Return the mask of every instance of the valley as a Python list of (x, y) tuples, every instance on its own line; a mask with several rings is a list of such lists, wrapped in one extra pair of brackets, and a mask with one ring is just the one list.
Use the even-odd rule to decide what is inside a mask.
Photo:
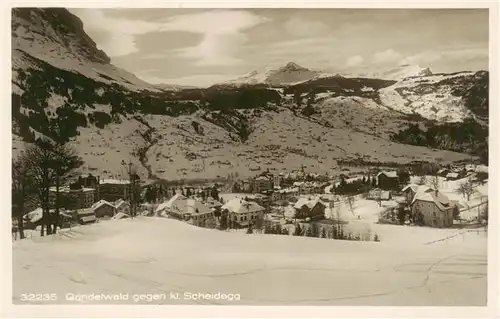
[[(12, 80), (13, 156), (22, 150), (22, 143), (31, 143), (41, 136), (73, 145), (85, 162), (81, 173), (102, 172), (110, 177), (123, 175), (119, 164), (122, 160), (131, 161), (138, 167), (142, 178), (171, 180), (224, 177), (230, 172), (250, 177), (255, 170), (297, 168), (295, 163), (303, 163), (313, 171), (340, 172), (338, 161), (361, 161), (404, 164), (419, 161), (449, 163), (466, 160), (480, 160), (478, 152), (467, 145), (483, 141), (488, 119), (488, 72), (461, 72), (454, 74), (434, 74), (429, 70), (404, 68), (417, 74), (402, 71), (392, 72), (391, 79), (348, 77), (307, 69), (291, 61), (281, 68), (260, 73), (256, 71), (237, 79), (206, 88), (148, 84), (133, 75), (110, 64), (110, 60), (85, 33), (81, 21), (66, 10), (16, 9), (13, 13)], [(463, 122), (468, 119), (478, 122), (484, 132), (471, 138), (469, 144), (444, 137), (460, 147), (444, 143), (432, 145), (393, 138), (395, 134), (413, 125), (424, 126)], [(400, 79), (393, 77), (397, 72), (407, 77)]]

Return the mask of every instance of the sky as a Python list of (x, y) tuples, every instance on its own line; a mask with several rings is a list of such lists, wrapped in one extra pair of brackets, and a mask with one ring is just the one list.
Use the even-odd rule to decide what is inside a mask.
[(430, 67), (433, 72), (452, 72), (466, 70), (488, 69), (488, 9), (213, 9), (113, 9), (69, 9), (83, 21), (85, 31), (110, 58), (113, 64), (133, 73), (147, 82), (185, 85), (204, 86), (233, 79), (255, 70), (260, 72), (293, 62), (308, 68), (327, 72), (354, 73), (379, 72), (406, 64)]

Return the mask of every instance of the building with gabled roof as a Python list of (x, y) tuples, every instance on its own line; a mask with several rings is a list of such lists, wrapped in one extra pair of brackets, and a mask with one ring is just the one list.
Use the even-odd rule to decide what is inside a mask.
[(325, 211), (326, 205), (321, 202), (321, 201), (313, 199), (308, 199), (303, 197), (298, 199), (298, 201), (294, 204), (294, 208), (296, 212), (295, 215), (296, 218), (324, 218)]
[(409, 184), (402, 189), (402, 191), (406, 199), (407, 203), (411, 203), (417, 193), (422, 192), (432, 191), (432, 190), (429, 186), (425, 185)]
[(115, 215), (116, 213), (116, 208), (114, 204), (109, 202), (105, 200), (99, 200), (99, 201), (93, 204), (91, 208), (93, 209), (95, 213), (97, 218), (107, 217), (111, 217)]
[(249, 223), (253, 223), (260, 217), (264, 215), (265, 208), (256, 203), (257, 202), (242, 200), (244, 199), (234, 198), (223, 205), (221, 209), (228, 212), (229, 220), (233, 222), (233, 224), (239, 225), (241, 227), (245, 227), (249, 225)]
[(441, 228), (444, 227), (451, 227), (453, 224), (453, 211), (456, 206), (455, 202), (450, 201), (448, 197), (437, 190), (430, 190), (418, 192), (414, 197), (410, 205), (410, 209), (415, 220), (422, 220), (424, 225)]
[(399, 179), (396, 171), (381, 171), (376, 175), (377, 181), (377, 185), (380, 189), (385, 190), (390, 190), (397, 189), (399, 186)]
[(124, 200), (120, 198), (114, 202), (114, 204), (117, 213), (120, 212), (126, 214), (130, 214), (131, 207), (129, 202)]
[(179, 193), (177, 194), (176, 194), (167, 201), (160, 204), (158, 206), (155, 211), (156, 214), (161, 216), (168, 212), (171, 209), (181, 201), (185, 200), (188, 198), (184, 196), (183, 195)]

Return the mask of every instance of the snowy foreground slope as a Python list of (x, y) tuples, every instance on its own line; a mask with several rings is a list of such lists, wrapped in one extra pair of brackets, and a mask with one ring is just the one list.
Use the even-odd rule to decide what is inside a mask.
[[(487, 241), (484, 231), (443, 230), (424, 228), (409, 228), (389, 234), (390, 230), (404, 229), (398, 226), (385, 226), (387, 232), (381, 235), (382, 242), (353, 242), (269, 235), (249, 235), (238, 232), (225, 232), (194, 227), (175, 220), (143, 217), (133, 220), (108, 221), (89, 226), (83, 226), (55, 236), (15, 242), (13, 246), (13, 302), (19, 305), (22, 293), (57, 293), (58, 303), (76, 303), (66, 299), (67, 294), (128, 294), (128, 300), (116, 301), (102, 301), (98, 303), (135, 303), (134, 298), (140, 294), (158, 294), (164, 298), (156, 301), (138, 301), (139, 303), (172, 304), (292, 305), (313, 305), (458, 306), (482, 306), (486, 304)], [(239, 294), (241, 300), (187, 300), (185, 293), (218, 293)], [(178, 300), (169, 297), (171, 292), (180, 294)]]

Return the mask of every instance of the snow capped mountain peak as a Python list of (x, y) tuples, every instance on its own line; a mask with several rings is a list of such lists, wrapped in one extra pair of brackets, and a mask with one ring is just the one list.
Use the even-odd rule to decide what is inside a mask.
[(248, 76), (249, 76), (249, 77), (258, 75), (259, 72), (256, 70), (254, 70), (250, 72), (246, 75)]
[(433, 74), (429, 67), (424, 68), (418, 65), (403, 64), (397, 67), (384, 72), (381, 75), (384, 79), (399, 80), (410, 77), (419, 76), (429, 76)]
[(266, 84), (272, 86), (283, 86), (305, 81), (309, 80), (323, 73), (321, 72), (307, 69), (293, 62), (289, 62), (284, 66), (276, 69), (268, 68), (264, 72), (259, 72), (255, 70), (233, 80), (225, 82), (224, 84), (235, 85), (245, 85)]
[(309, 71), (308, 69), (301, 66), (293, 62), (288, 62), (285, 66), (278, 69), (278, 71), (284, 72), (289, 71), (289, 72), (298, 71)]
[(343, 72), (343, 76), (365, 77), (399, 81), (410, 77), (425, 76), (429, 76), (434, 75), (429, 67), (422, 67), (418, 65), (403, 64), (396, 67), (386, 70), (382, 70), (367, 72)]

